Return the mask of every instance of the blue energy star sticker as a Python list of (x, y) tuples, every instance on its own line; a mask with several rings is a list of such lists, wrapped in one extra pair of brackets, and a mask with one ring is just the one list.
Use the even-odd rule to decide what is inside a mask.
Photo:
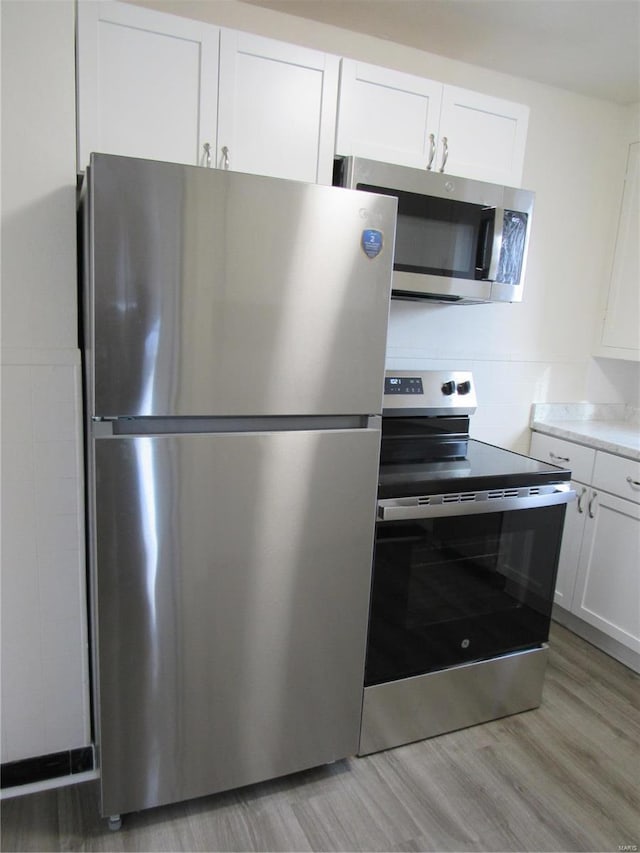
[(381, 231), (373, 229), (365, 229), (362, 233), (362, 247), (366, 255), (371, 259), (375, 258), (381, 251), (383, 246), (383, 235)]

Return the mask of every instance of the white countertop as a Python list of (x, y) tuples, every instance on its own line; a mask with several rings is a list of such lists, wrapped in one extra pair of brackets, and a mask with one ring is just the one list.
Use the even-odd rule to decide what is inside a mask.
[(533, 404), (530, 426), (533, 430), (635, 460), (640, 461), (640, 411), (624, 405), (599, 405), (587, 403), (576, 403), (572, 404)]

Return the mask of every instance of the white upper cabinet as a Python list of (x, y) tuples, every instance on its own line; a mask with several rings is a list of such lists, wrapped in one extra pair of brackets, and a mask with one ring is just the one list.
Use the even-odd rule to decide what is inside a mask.
[(326, 184), (332, 181), (333, 155), (339, 60), (335, 56), (273, 40), (223, 28), (221, 32), (218, 129), (215, 165), (240, 171)]
[(356, 155), (417, 168), (428, 168), (462, 176), (514, 186), (521, 185), (529, 112), (526, 106), (415, 76), (343, 58), (341, 68), (336, 153), (340, 155)]
[(78, 9), (77, 79), (78, 83), (78, 171), (87, 167), (91, 151), (96, 151), (190, 164), (203, 163), (203, 146), (215, 144), (216, 130), (219, 28), (194, 21), (118, 2), (79, 2)]
[(332, 179), (339, 58), (320, 52), (155, 11), (112, 0), (78, 3), (78, 170), (86, 168), (92, 150), (195, 165), (212, 166), (293, 179), (330, 184)]
[(411, 167), (424, 168), (435, 154), (442, 95), (442, 84), (430, 80), (349, 59), (342, 59), (341, 64), (336, 145), (336, 154), (346, 156), (355, 155)]
[(640, 180), (639, 176), (640, 142), (635, 142), (629, 146), (626, 175), (619, 220), (613, 265), (600, 345), (595, 353), (602, 356), (640, 361)]
[(458, 175), (510, 186), (521, 186), (528, 125), (529, 107), (456, 87), (444, 85), (439, 130), (441, 149), (447, 139), (448, 156), (444, 171)]

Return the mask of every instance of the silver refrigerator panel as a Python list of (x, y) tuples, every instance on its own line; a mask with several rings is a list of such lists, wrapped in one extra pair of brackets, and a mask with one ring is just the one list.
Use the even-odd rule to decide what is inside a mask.
[[(97, 416), (359, 414), (380, 413), (395, 226), (396, 199), (348, 190), (245, 174), (104, 155), (93, 155), (89, 172), (89, 227), (92, 249), (88, 262), (89, 359), (95, 364), (89, 383), (91, 414)], [(368, 229), (380, 232), (382, 251), (365, 253), (362, 239)]]
[(98, 713), (103, 815), (118, 814), (224, 790), (325, 763), (355, 753), (358, 747), (374, 523), (379, 430), (375, 429), (103, 438), (95, 440), (96, 481), (97, 629), (99, 670)]

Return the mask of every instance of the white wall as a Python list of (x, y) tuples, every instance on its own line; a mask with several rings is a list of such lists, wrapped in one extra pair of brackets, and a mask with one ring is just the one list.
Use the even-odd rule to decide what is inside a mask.
[[(88, 740), (83, 544), (81, 499), (79, 359), (76, 344), (74, 183), (74, 25), (72, 0), (2, 0), (2, 241), (2, 762), (84, 745)], [(435, 307), (394, 303), (389, 342), (389, 364), (473, 367), (477, 378), (481, 408), (474, 419), (474, 435), (524, 450), (530, 402), (578, 400), (589, 394), (626, 399), (638, 377), (638, 366), (589, 359), (601, 290), (608, 276), (626, 152), (625, 109), (371, 38), (229, 0), (201, 0), (166, 3), (150, 0), (145, 5), (399, 69), (526, 103), (532, 108), (523, 182), (538, 193), (525, 302), (519, 306)]]
[(2, 640), (2, 763), (83, 746), (90, 742), (88, 709), (80, 416), (80, 383), (76, 312), (74, 3), (3, 0), (1, 5), (2, 37)]
[[(587, 381), (593, 375), (591, 354), (610, 270), (617, 213), (622, 190), (629, 117), (626, 108), (355, 33), (230, 0), (130, 0), (135, 3), (265, 35), (439, 80), (527, 104), (531, 108), (523, 185), (537, 192), (524, 304), (469, 306), (434, 306), (392, 302), (388, 346), (388, 367), (456, 367), (474, 370), (479, 396), (479, 410), (472, 420), (473, 436), (525, 452), (529, 444), (528, 424), (531, 402), (584, 400), (589, 393), (618, 399), (626, 390), (615, 382), (620, 370), (611, 372), (613, 387), (607, 386), (605, 370), (596, 382)], [(637, 365), (630, 368), (638, 376)]]

